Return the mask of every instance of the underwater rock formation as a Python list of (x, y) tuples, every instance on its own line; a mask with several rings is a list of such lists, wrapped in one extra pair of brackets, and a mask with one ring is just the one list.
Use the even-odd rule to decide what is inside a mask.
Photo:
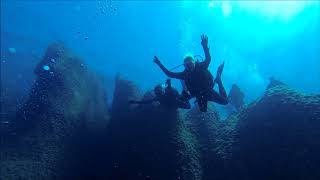
[(231, 179), (258, 179), (262, 180), (266, 179), (320, 179), (320, 154), (320, 145), (319, 141), (320, 137), (320, 95), (307, 95), (295, 91), (279, 81), (272, 80), (265, 94), (260, 100), (253, 103), (240, 112), (237, 126), (235, 130), (235, 137), (232, 149), (232, 166), (234, 177)]
[(278, 80), (273, 77), (270, 77), (269, 79), (270, 81), (266, 89), (267, 90), (273, 87), (281, 85), (286, 85), (286, 84)]
[[(112, 119), (117, 119), (126, 118), (130, 112), (130, 107), (129, 100), (133, 99), (137, 99), (139, 96), (139, 90), (136, 85), (132, 82), (123, 78), (119, 75), (117, 75), (115, 81), (115, 88), (113, 96), (112, 106), (111, 109)], [(112, 124), (115, 121), (111, 121)]]
[(108, 118), (105, 89), (103, 87), (103, 82), (101, 78), (87, 69), (82, 60), (74, 55), (60, 43), (54, 43), (49, 46), (43, 58), (34, 71), (37, 77), (32, 88), (28, 99), (23, 106), (17, 113), (16, 119), (12, 122), (11, 126), (14, 136), (7, 136), (3, 138), (3, 148), (1, 148), (1, 179), (60, 179), (68, 173), (67, 163), (70, 153), (68, 148), (72, 145), (74, 138), (80, 137), (82, 133), (88, 132), (93, 127), (95, 132), (99, 126), (106, 127)]
[[(242, 107), (239, 112), (231, 114), (227, 120), (222, 121), (214, 107), (210, 105), (207, 113), (203, 113), (196, 107), (188, 111), (166, 109), (156, 103), (140, 105), (129, 105), (128, 100), (140, 100), (139, 90), (132, 82), (117, 76), (115, 82), (115, 87), (111, 110), (107, 108), (105, 91), (102, 79), (95, 74), (89, 71), (80, 59), (76, 57), (60, 43), (56, 43), (49, 46), (45, 55), (35, 70), (37, 78), (31, 91), (29, 98), (18, 112), (15, 119), (11, 124), (12, 130), (16, 135), (6, 136), (1, 139), (0, 179), (119, 179), (124, 180), (157, 179), (210, 180), (215, 179), (246, 180), (257, 179), (261, 180), (278, 179), (320, 179), (320, 157), (319, 153), (320, 149), (320, 95), (305, 95), (291, 89), (282, 82), (272, 79), (263, 97), (246, 107)], [(144, 94), (143, 99), (150, 99), (155, 96), (151, 91)]]
[(244, 94), (239, 87), (235, 84), (233, 84), (231, 90), (230, 90), (228, 95), (229, 103), (236, 108), (237, 112), (238, 111), (243, 107), (244, 103)]
[(185, 120), (192, 139), (193, 144), (192, 144), (195, 154), (193, 160), (193, 164), (197, 165), (193, 168), (198, 171), (198, 177), (191, 179), (224, 179), (224, 165), (226, 160), (227, 160), (226, 156), (230, 153), (231, 146), (233, 138), (232, 134), (234, 130), (227, 121), (221, 121), (217, 111), (215, 110), (214, 106), (209, 106), (208, 112), (204, 113), (200, 112), (196, 106), (186, 114)]
[[(124, 109), (120, 108), (116, 110), (115, 106), (112, 109), (112, 117), (109, 124), (106, 138), (108, 139), (108, 152), (109, 156), (106, 162), (110, 162), (108, 168), (107, 179), (160, 179), (196, 179), (191, 176), (193, 172), (185, 175), (185, 171), (182, 167), (185, 162), (189, 162), (191, 157), (184, 156), (186, 151), (191, 151), (189, 145), (186, 141), (189, 136), (187, 129), (178, 111), (159, 107), (157, 103), (140, 105), (132, 105), (128, 108), (128, 99), (137, 98), (137, 93), (132, 83), (126, 80), (117, 79), (115, 95), (113, 105), (123, 104), (118, 107), (124, 107)], [(148, 92), (144, 95), (143, 99), (150, 99), (154, 97), (154, 93)], [(121, 96), (121, 99), (116, 98)]]

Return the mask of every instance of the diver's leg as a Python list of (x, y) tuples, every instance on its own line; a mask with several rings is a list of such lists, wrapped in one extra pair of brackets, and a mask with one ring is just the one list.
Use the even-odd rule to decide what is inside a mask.
[(212, 101), (216, 103), (224, 105), (228, 104), (228, 100), (227, 96), (225, 96), (221, 95), (220, 91), (218, 94), (215, 90), (210, 90), (212, 91), (208, 92), (208, 101)]
[(224, 87), (222, 82), (221, 77), (224, 67), (224, 61), (218, 68), (216, 77), (215, 82), (218, 84), (219, 88), (219, 92), (220, 96), (221, 96), (225, 99), (227, 100), (227, 94)]
[(198, 106), (201, 112), (207, 112), (207, 104), (208, 102), (207, 98), (206, 98), (203, 96), (199, 97), (197, 97), (197, 100)]
[(227, 99), (227, 94), (223, 85), (222, 81), (220, 79), (220, 82), (218, 84), (219, 88), (219, 92), (220, 96), (221, 96), (226, 99)]
[(201, 112), (207, 112), (207, 103), (209, 102), (198, 102), (198, 105)]

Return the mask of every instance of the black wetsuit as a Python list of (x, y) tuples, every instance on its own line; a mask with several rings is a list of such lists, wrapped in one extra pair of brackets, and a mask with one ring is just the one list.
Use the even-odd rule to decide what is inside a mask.
[(189, 98), (186, 97), (182, 95), (179, 95), (178, 91), (175, 89), (170, 87), (170, 88), (167, 87), (164, 94), (160, 96), (157, 96), (152, 99), (139, 101), (134, 101), (134, 103), (139, 104), (148, 104), (154, 102), (159, 102), (160, 106), (169, 109), (179, 109), (177, 108), (190, 109), (191, 107), (191, 106), (189, 102)]
[(195, 97), (201, 111), (206, 112), (207, 110), (207, 102), (212, 101), (221, 104), (227, 104), (228, 102), (227, 98), (224, 92), (224, 87), (222, 91), (219, 84), (219, 93), (213, 90), (214, 82), (212, 74), (209, 72), (208, 67), (210, 63), (211, 59), (208, 48), (204, 46), (204, 50), (206, 58), (204, 62), (197, 62), (193, 71), (172, 72), (167, 69), (161, 64), (158, 64), (163, 71), (168, 77), (182, 80), (185, 82), (187, 89), (190, 93), (191, 97)]

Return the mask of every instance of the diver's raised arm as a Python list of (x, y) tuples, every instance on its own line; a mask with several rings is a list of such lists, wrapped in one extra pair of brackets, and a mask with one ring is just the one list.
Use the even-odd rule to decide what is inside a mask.
[(208, 42), (208, 37), (205, 35), (201, 35), (201, 44), (203, 48), (205, 55), (205, 61), (203, 62), (202, 63), (205, 68), (209, 68), (208, 67), (210, 64), (211, 60), (211, 56), (209, 51)]
[(171, 78), (180, 79), (184, 79), (184, 74), (181, 72), (178, 73), (169, 71), (166, 67), (162, 64), (157, 56), (154, 56), (154, 63), (156, 63), (167, 76)]

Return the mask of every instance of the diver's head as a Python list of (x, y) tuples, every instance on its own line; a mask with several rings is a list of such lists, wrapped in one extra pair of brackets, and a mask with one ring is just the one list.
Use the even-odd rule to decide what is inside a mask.
[(163, 87), (161, 85), (157, 85), (154, 89), (154, 92), (156, 96), (162, 96), (164, 94)]
[(194, 58), (191, 56), (187, 56), (186, 58), (185, 56), (184, 62), (184, 66), (187, 71), (190, 71), (194, 70), (195, 66)]

